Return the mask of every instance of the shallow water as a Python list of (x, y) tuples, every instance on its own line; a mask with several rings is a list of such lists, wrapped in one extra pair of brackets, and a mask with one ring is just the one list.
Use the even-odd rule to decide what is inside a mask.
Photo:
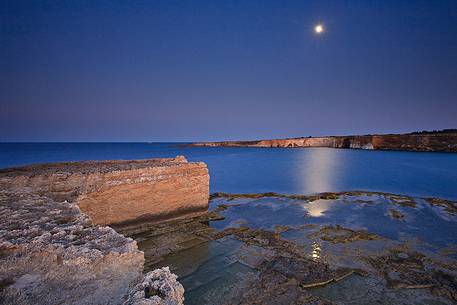
[(64, 161), (122, 159), (135, 159), (184, 155), (191, 161), (203, 161), (208, 164), (211, 180), (211, 192), (248, 193), (270, 192), (306, 194), (330, 191), (367, 190), (419, 196), (439, 197), (457, 200), (457, 154), (449, 153), (400, 152), (388, 151), (374, 151), (322, 148), (280, 148), (276, 149), (250, 148), (184, 147), (176, 143), (18, 143), (0, 143), (0, 168), (33, 163)]
[[(305, 202), (301, 200), (282, 198), (267, 197), (259, 199), (229, 201), (228, 204), (236, 204), (220, 214), (227, 218), (223, 220), (211, 223), (211, 226), (218, 230), (224, 229), (228, 227), (246, 226), (257, 229), (274, 230), (276, 226), (296, 227), (305, 224), (325, 226), (326, 225), (337, 225), (355, 230), (365, 230), (383, 237), (394, 240), (402, 240), (416, 238), (431, 245), (441, 248), (457, 242), (457, 236), (456, 215), (449, 214), (441, 208), (426, 203), (423, 199), (415, 198), (416, 207), (403, 206), (390, 201), (382, 195), (374, 195), (366, 197), (352, 196), (342, 196), (336, 200), (318, 200), (311, 202)], [(405, 217), (400, 220), (391, 217), (388, 212), (393, 209), (400, 212)], [(227, 202), (223, 199), (211, 201), (210, 210), (215, 208), (222, 202)]]
[[(185, 289), (186, 304), (250, 304), (258, 289), (268, 289), (260, 294), (272, 293), (267, 300), (259, 300), (259, 304), (288, 304), (296, 301), (298, 297), (310, 298), (314, 297), (339, 304), (452, 304), (449, 298), (439, 296), (431, 289), (394, 289), (388, 285), (398, 282), (409, 285), (426, 284), (442, 285), (443, 277), (436, 277), (439, 269), (454, 278), (454, 284), (444, 284), (451, 290), (457, 288), (457, 211), (448, 211), (442, 206), (433, 205), (422, 199), (370, 193), (354, 195), (340, 195), (335, 199), (320, 199), (313, 201), (274, 197), (250, 198), (216, 198), (210, 201), (210, 209), (225, 218), (215, 221), (181, 221), (170, 223), (170, 229), (163, 223), (160, 230), (154, 229), (134, 236), (139, 242), (139, 248), (145, 251), (148, 268), (168, 266), (177, 274)], [(363, 270), (367, 274), (353, 274), (337, 282), (315, 288), (301, 289), (295, 284), (287, 287), (286, 291), (292, 291), (291, 295), (275, 294), (275, 286), (287, 285), (278, 278), (268, 279), (273, 274), (284, 274), (289, 281), (314, 282), (313, 277), (326, 276), (325, 272), (342, 269)], [(296, 270), (313, 263), (321, 264), (308, 270), (328, 266), (328, 270), (314, 274)], [(208, 238), (208, 232), (225, 232), (234, 228), (239, 229), (221, 238)], [(153, 264), (148, 265), (148, 249), (154, 249)], [(157, 255), (157, 249), (167, 249), (163, 255)], [(288, 256), (292, 261), (282, 262)], [(400, 213), (393, 216), (392, 209)], [(382, 271), (384, 267), (392, 271)], [(249, 232), (246, 238), (243, 232)]]

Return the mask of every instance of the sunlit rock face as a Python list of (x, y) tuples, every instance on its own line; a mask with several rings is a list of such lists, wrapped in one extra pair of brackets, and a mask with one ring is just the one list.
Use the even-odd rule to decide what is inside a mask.
[(189, 163), (183, 156), (174, 158), (125, 161), (80, 162), (50, 164), (0, 170), (0, 184), (8, 188), (28, 187), (35, 193), (60, 201), (77, 202), (83, 213), (87, 214), (95, 224), (111, 224), (132, 221), (142, 218), (164, 218), (179, 213), (198, 210), (206, 210), (208, 205), (209, 177), (206, 163)]
[(388, 135), (343, 136), (316, 137), (300, 138), (277, 139), (253, 141), (235, 141), (213, 142), (194, 143), (193, 146), (216, 146), (239, 147), (269, 147), (273, 148), (278, 147), (290, 148), (297, 147), (319, 147), (342, 148), (364, 149), (395, 150), (420, 151), (436, 151), (457, 152), (457, 133), (443, 133), (441, 134), (410, 134)]
[(119, 234), (105, 223), (122, 223), (144, 217), (170, 217), (179, 213), (207, 208), (209, 179), (206, 165), (202, 163), (188, 163), (183, 156), (171, 159), (157, 159), (138, 161), (81, 162), (38, 165), (0, 171), (0, 261), (0, 304), (38, 305), (43, 304), (132, 304), (182, 305), (184, 291), (176, 276), (166, 268), (155, 270), (143, 277), (144, 253), (138, 250), (136, 241)]

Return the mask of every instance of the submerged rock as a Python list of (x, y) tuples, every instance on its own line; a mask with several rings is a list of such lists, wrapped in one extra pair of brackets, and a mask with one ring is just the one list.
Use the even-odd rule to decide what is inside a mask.
[(392, 203), (397, 204), (402, 206), (407, 207), (415, 208), (417, 204), (416, 203), (413, 198), (412, 198), (408, 196), (394, 195), (390, 194), (386, 194), (385, 197), (391, 201)]
[(217, 192), (210, 195), (210, 199), (220, 198), (224, 198), (229, 201), (236, 199), (242, 198), (251, 199), (255, 199), (267, 197), (286, 198), (291, 199), (295, 199), (307, 201), (313, 201), (321, 199), (338, 199), (340, 194), (344, 193), (339, 193), (327, 192), (314, 195), (287, 194), (281, 194), (273, 192), (261, 193), (249, 193), (235, 194), (229, 193)]
[[(310, 195), (284, 195), (272, 193), (256, 194), (213, 194), (210, 204), (211, 212), (179, 220), (175, 220), (129, 228), (125, 233), (139, 241), (140, 249), (145, 250), (148, 269), (169, 266), (171, 271), (179, 275), (186, 290), (186, 304), (309, 304), (363, 304), (370, 303), (411, 305), (416, 304), (453, 304), (453, 277), (457, 269), (450, 256), (446, 262), (437, 252), (422, 253), (417, 249), (425, 249), (426, 242), (416, 239), (418, 221), (429, 211), (436, 222), (449, 223), (455, 220), (441, 213), (434, 213), (424, 200), (400, 195), (372, 192), (353, 191)], [(393, 221), (389, 216), (389, 210), (402, 211), (403, 221)], [(316, 217), (306, 211), (309, 205), (327, 210)], [(404, 246), (397, 251), (391, 250), (403, 244), (418, 247), (415, 251)], [(447, 234), (439, 238), (452, 241), (451, 235)], [(422, 255), (421, 262), (424, 268), (417, 264), (418, 255)], [(438, 242), (434, 250), (442, 249)], [(439, 260), (435, 261), (434, 255), (438, 255)], [(384, 223), (392, 226), (383, 228)], [(407, 281), (416, 277), (416, 281)]]
[(390, 217), (392, 217), (394, 219), (403, 219), (405, 216), (400, 212), (394, 209), (390, 209), (389, 212)]
[(457, 275), (456, 271), (446, 270), (435, 265), (434, 261), (423, 254), (416, 252), (412, 252), (406, 253), (407, 249), (392, 248), (387, 254), (374, 257), (366, 258), (370, 263), (385, 279), (389, 288), (402, 289), (419, 289), (430, 288), (433, 294), (445, 297), (457, 303)]
[(319, 231), (311, 234), (314, 237), (318, 237), (323, 240), (333, 243), (348, 243), (361, 240), (376, 240), (381, 238), (380, 236), (368, 232), (363, 230), (354, 230), (337, 225), (335, 226), (325, 226), (319, 229)]
[[(124, 233), (137, 232), (134, 236), (141, 241), (140, 246), (145, 251), (147, 260), (146, 265), (152, 268), (161, 264), (160, 259), (167, 257), (173, 258), (182, 253), (190, 253), (197, 254), (192, 249), (201, 247), (202, 243), (229, 244), (230, 238), (234, 238), (242, 242), (243, 246), (232, 254), (229, 247), (226, 254), (220, 252), (221, 259), (227, 254), (227, 267), (221, 262), (221, 270), (214, 270), (214, 275), (206, 274), (218, 278), (224, 278), (224, 267), (230, 275), (232, 267), (237, 264), (251, 268), (258, 275), (254, 276), (246, 275), (244, 282), (226, 283), (234, 286), (238, 295), (224, 300), (214, 294), (207, 302), (221, 304), (331, 304), (323, 299), (312, 295), (307, 289), (322, 286), (339, 281), (359, 271), (346, 268), (332, 268), (327, 264), (309, 257), (299, 246), (280, 237), (280, 232), (287, 232), (287, 228), (278, 228), (279, 232), (274, 232), (265, 230), (256, 230), (245, 227), (229, 228), (219, 231), (210, 228), (206, 222), (208, 218), (217, 219), (212, 212), (184, 220), (173, 220), (148, 226), (151, 231), (144, 230), (140, 232), (131, 228)], [(198, 272), (198, 258), (194, 258), (197, 265), (192, 267)], [(195, 290), (190, 283), (189, 292)], [(202, 257), (204, 261), (213, 259)], [(212, 246), (206, 246), (202, 249), (208, 249)], [(207, 251), (203, 255), (211, 255)], [(182, 258), (187, 261), (192, 258)], [(153, 264), (147, 261), (153, 259)], [(193, 242), (200, 239), (199, 243)], [(194, 280), (198, 282), (204, 279)], [(223, 210), (231, 207), (224, 207)]]
[(457, 203), (452, 201), (438, 198), (425, 198), (425, 199), (429, 204), (442, 207), (446, 210), (445, 211), (453, 215), (456, 215), (457, 213)]
[(283, 304), (302, 305), (330, 305), (334, 303), (313, 295), (305, 289), (301, 287), (295, 278), (290, 278), (278, 272), (269, 271), (262, 273), (258, 281), (257, 280), (243, 296), (239, 304), (244, 305), (279, 305)]

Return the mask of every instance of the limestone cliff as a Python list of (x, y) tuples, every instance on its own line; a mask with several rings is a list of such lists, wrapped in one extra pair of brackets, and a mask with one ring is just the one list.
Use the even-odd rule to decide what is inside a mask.
[(430, 151), (457, 152), (457, 133), (453, 132), (451, 133), (409, 134), (387, 135), (340, 136), (317, 137), (299, 138), (274, 139), (270, 140), (246, 141), (203, 142), (190, 144), (193, 146), (228, 147), (262, 147), (266, 148), (283, 147), (319, 147), (342, 148), (370, 149), (379, 150), (395, 150), (418, 151)]
[(5, 188), (18, 187), (28, 187), (35, 193), (48, 197), (57, 201), (77, 202), (81, 210), (90, 217), (94, 224), (110, 224), (126, 222), (148, 217), (168, 217), (174, 214), (197, 210), (204, 210), (208, 207), (209, 185), (209, 177), (207, 167), (203, 162), (195, 163), (189, 162), (183, 157), (165, 159), (155, 159), (128, 161), (99, 161), (60, 163), (28, 166), (0, 170), (0, 185)]
[[(86, 215), (82, 214), (75, 203), (59, 202), (30, 192), (30, 189), (0, 190), (0, 272), (0, 304), (10, 305), (19, 304), (24, 305), (51, 304), (122, 304), (128, 300), (128, 304), (182, 304), (184, 290), (168, 270), (156, 270), (143, 277), (144, 253), (138, 250), (136, 242), (117, 233), (111, 227), (94, 226)], [(145, 294), (144, 288), (149, 286), (162, 289), (159, 297), (151, 298)], [(136, 298), (127, 298), (132, 294)]]
[(55, 304), (73, 304), (182, 305), (184, 289), (175, 276), (166, 268), (155, 270), (143, 276), (144, 254), (138, 250), (136, 242), (119, 234), (110, 227), (97, 225), (130, 221), (147, 216), (170, 216), (174, 213), (207, 208), (209, 177), (205, 163), (188, 163), (183, 156), (171, 159), (156, 159), (137, 161), (78, 162), (40, 165), (0, 170), (0, 304), (22, 304), (26, 305)]

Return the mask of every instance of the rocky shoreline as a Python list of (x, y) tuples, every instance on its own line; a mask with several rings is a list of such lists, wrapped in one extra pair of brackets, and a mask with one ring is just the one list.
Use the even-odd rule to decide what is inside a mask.
[[(161, 266), (170, 265), (171, 271), (178, 274), (186, 291), (186, 301), (190, 304), (344, 304), (345, 298), (353, 304), (365, 304), (369, 302), (384, 304), (413, 304), (451, 304), (457, 300), (456, 285), (457, 266), (454, 259), (424, 251), (422, 243), (417, 244), (414, 238), (403, 240), (392, 240), (365, 229), (348, 226), (343, 223), (313, 223), (314, 208), (322, 209), (331, 205), (352, 207), (353, 211), (372, 211), (375, 206), (385, 210), (378, 216), (395, 225), (416, 226), (410, 221), (426, 208), (454, 221), (457, 214), (457, 203), (435, 198), (414, 198), (407, 196), (376, 192), (352, 191), (309, 195), (290, 195), (273, 193), (251, 194), (238, 194), (216, 193), (211, 195), (210, 210), (205, 214), (157, 223), (147, 223), (121, 228), (120, 232), (137, 240), (146, 257), (145, 267), (148, 271)], [(360, 299), (350, 285), (355, 281), (368, 286), (359, 288), (366, 295)], [(290, 206), (292, 214), (282, 217), (280, 211)], [(446, 248), (448, 255), (454, 255), (453, 248)], [(348, 290), (339, 291), (339, 286), (347, 286)], [(262, 214), (270, 208), (272, 214)], [(310, 209), (308, 214), (302, 206)], [(353, 225), (355, 218), (349, 221)]]
[(323, 137), (309, 137), (293, 138), (245, 141), (198, 142), (189, 145), (193, 146), (224, 147), (248, 147), (271, 148), (301, 148), (318, 147), (341, 148), (363, 149), (374, 150), (391, 150), (414, 151), (445, 152), (457, 152), (457, 132), (453, 131), (448, 133), (402, 134), (374, 135), (331, 136)]
[[(312, 195), (292, 195), (273, 193), (239, 194), (215, 193), (209, 196), (209, 177), (205, 163), (189, 163), (183, 156), (169, 159), (59, 163), (0, 170), (0, 304), (74, 304), (175, 305), (192, 304), (339, 304), (340, 298), (354, 298), (353, 293), (339, 292), (334, 296), (333, 288), (356, 282), (366, 294), (361, 300), (370, 299), (374, 304), (386, 296), (390, 300), (402, 300), (402, 304), (435, 301), (439, 304), (451, 304), (456, 301), (457, 273), (455, 239), (452, 234), (457, 215), (457, 203), (437, 198), (417, 198), (387, 193), (359, 191), (321, 193)], [(403, 239), (395, 240), (368, 230), (358, 219), (363, 211), (371, 211), (369, 222), (380, 221), (378, 230), (392, 226), (410, 231)], [(416, 224), (426, 214), (432, 224), (440, 222), (434, 230), (442, 229), (446, 248), (435, 244), (436, 232), (430, 235), (427, 227), (423, 237), (431, 240), (418, 242), (413, 234), (424, 224)], [(336, 214), (339, 218), (325, 222), (318, 219), (333, 207), (340, 209)]]
[(207, 209), (209, 177), (205, 163), (188, 163), (183, 156), (170, 159), (157, 159), (134, 161), (77, 162), (39, 165), (0, 170), (0, 281), (0, 304), (135, 304), (174, 305), (183, 304), (183, 288), (175, 276), (166, 268), (154, 270), (143, 276), (144, 253), (138, 249), (136, 241), (127, 238), (105, 225), (180, 214), (182, 210)]

